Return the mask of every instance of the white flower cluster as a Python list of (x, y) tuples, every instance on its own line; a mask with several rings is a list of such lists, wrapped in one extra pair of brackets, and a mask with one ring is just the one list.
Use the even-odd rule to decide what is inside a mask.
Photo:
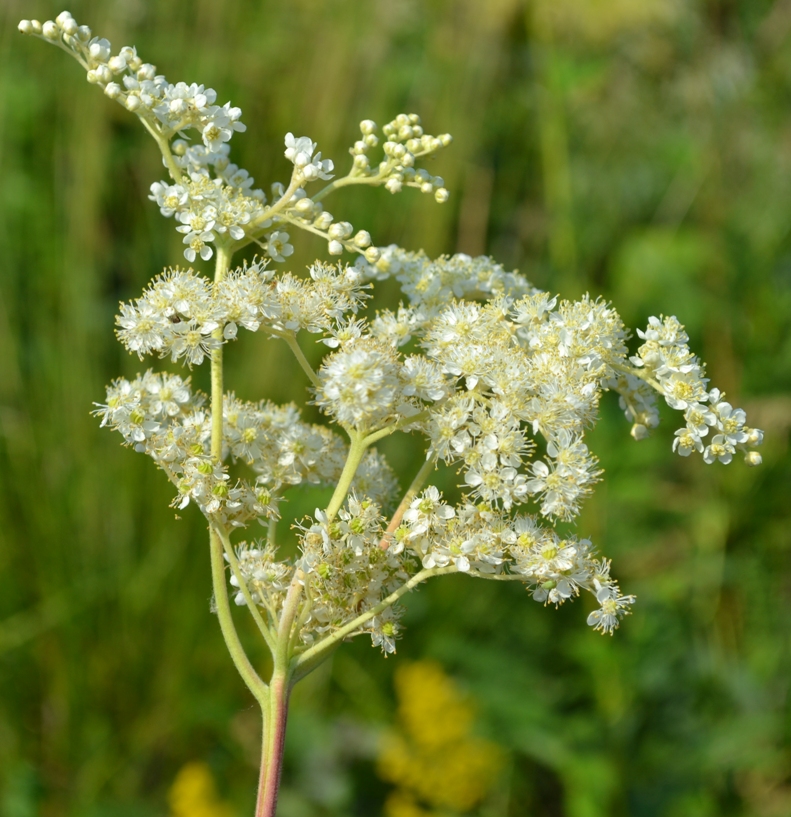
[(432, 175), (422, 168), (415, 169), (417, 159), (430, 154), (441, 148), (449, 146), (453, 140), (449, 133), (433, 136), (424, 133), (419, 115), (414, 114), (399, 114), (395, 119), (383, 126), (382, 131), (386, 141), (381, 145), (385, 157), (377, 166), (372, 167), (368, 151), (379, 144), (378, 127), (371, 119), (360, 123), (361, 137), (350, 150), (354, 164), (351, 176), (376, 178), (391, 193), (399, 193), (404, 185), (413, 187), (432, 195), (439, 204), (448, 201), (449, 194), (441, 177)]
[[(589, 540), (561, 539), (553, 530), (542, 527), (532, 516), (510, 516), (483, 505), (464, 504), (456, 508), (446, 503), (433, 485), (412, 501), (395, 533), (388, 537), (377, 504), (353, 495), (332, 522), (318, 509), (315, 518), (301, 527), (301, 556), (297, 563), (309, 592), (299, 617), (303, 624), (300, 635), (306, 646), (350, 623), (402, 585), (419, 568), (445, 568), (475, 576), (515, 580), (525, 583), (536, 601), (558, 605), (586, 590), (598, 600), (599, 608), (588, 616), (589, 625), (610, 635), (629, 612), (635, 597), (622, 595), (617, 583), (610, 576), (610, 562), (597, 558)], [(400, 609), (393, 604), (368, 621), (349, 631), (348, 637), (370, 632), (374, 645), (393, 653), (399, 628)], [(282, 585), (261, 590), (260, 579), (252, 583), (265, 610), (273, 606), (273, 594), (282, 593)], [(272, 567), (271, 556), (259, 556), (256, 550), (258, 574), (284, 576), (285, 567)]]
[[(433, 260), (388, 249), (386, 265), (312, 266), (307, 278), (275, 273), (257, 262), (232, 271), (214, 286), (191, 270), (169, 270), (156, 278), (141, 298), (120, 308), (118, 338), (140, 356), (153, 353), (196, 364), (243, 328), (293, 340), (301, 329), (320, 335), (328, 350), (314, 380), (315, 404), (351, 434), (371, 434), (406, 428), (426, 435), (429, 460), (440, 459), (459, 468), (467, 498), (458, 508), (444, 503), (436, 488), (427, 488), (404, 512), (400, 525), (387, 534), (380, 511), (392, 498), (397, 482), (381, 455), (370, 449), (356, 472), (353, 497), (333, 520), (318, 512), (315, 522), (303, 530), (301, 566), (310, 600), (301, 637), (305, 644), (341, 627), (393, 591), (418, 566), (523, 580), (537, 600), (559, 604), (586, 588), (601, 604), (588, 623), (611, 633), (632, 602), (609, 576), (609, 562), (594, 558), (590, 543), (541, 527), (531, 515), (509, 515), (514, 506), (532, 504), (548, 520), (572, 521), (602, 473), (583, 438), (596, 419), (602, 392), (618, 390), (628, 417), (648, 429), (659, 421), (650, 388), (684, 413), (688, 428), (677, 434), (674, 449), (703, 451), (705, 462), (728, 462), (736, 449), (760, 444), (761, 432), (746, 428), (744, 414), (705, 388), (701, 365), (689, 351), (685, 332), (675, 319), (652, 319), (636, 356), (629, 358), (626, 330), (614, 309), (600, 300), (559, 301), (488, 259), (457, 256)], [(209, 458), (210, 418), (184, 381), (150, 373), (132, 383), (117, 380), (99, 414), (167, 470), (179, 490), (179, 506), (191, 501), (233, 527), (276, 515), (277, 500), (290, 485), (336, 482), (343, 470), (348, 447), (327, 428), (301, 423), (296, 407), (246, 403), (228, 394), (224, 405), (223, 460), (243, 461), (257, 474), (254, 488), (241, 479), (232, 486), (228, 467)], [(371, 278), (396, 277), (410, 301), (369, 321), (360, 316)], [(276, 606), (283, 588), (259, 577), (282, 574), (269, 550), (246, 554), (257, 564), (250, 580), (265, 608)], [(398, 613), (384, 610), (360, 627), (387, 651), (394, 647)], [(400, 349), (411, 338), (419, 343), (422, 353), (404, 354)], [(700, 440), (712, 426), (718, 431), (705, 451)]]
[(125, 46), (114, 55), (108, 39), (95, 37), (88, 26), (78, 24), (69, 12), (64, 11), (53, 21), (22, 20), (17, 28), (23, 33), (39, 36), (60, 46), (73, 55), (86, 68), (88, 81), (102, 87), (106, 95), (137, 115), (157, 125), (158, 133), (166, 137), (190, 129), (197, 129), (206, 147), (213, 152), (230, 140), (234, 132), (246, 130), (246, 126), (240, 122), (241, 110), (227, 103), (222, 106), (216, 105), (216, 91), (201, 85), (184, 83), (170, 84), (163, 75), (158, 74), (155, 66), (142, 61), (133, 47)]
[[(324, 512), (317, 509), (315, 519), (301, 526), (300, 546), (301, 554), (296, 566), (304, 573), (308, 597), (303, 604), (301, 638), (304, 644), (308, 645), (349, 623), (403, 585), (414, 572), (415, 560), (411, 555), (395, 548), (384, 548), (380, 546), (385, 530), (379, 504), (368, 498), (361, 499), (353, 492), (335, 519), (330, 521)], [(399, 633), (400, 609), (393, 604), (349, 634), (371, 633), (373, 643), (387, 653), (395, 652), (395, 640)]]
[[(108, 40), (94, 36), (89, 27), (78, 24), (69, 12), (64, 11), (53, 21), (22, 20), (18, 30), (60, 46), (84, 67), (89, 81), (102, 87), (106, 95), (137, 115), (156, 138), (172, 179), (152, 183), (150, 199), (156, 202), (165, 217), (175, 217), (185, 246), (184, 255), (189, 262), (211, 259), (217, 245), (238, 249), (252, 242), (257, 244), (273, 261), (282, 262), (293, 252), (287, 225), (321, 236), (327, 243), (329, 255), (338, 256), (345, 251), (362, 254), (373, 263), (380, 257), (366, 230), (356, 231), (347, 221), (335, 221), (318, 200), (332, 188), (332, 184), (310, 199), (303, 187), (312, 182), (332, 179), (333, 160), (323, 159), (309, 136), (285, 135), (285, 156), (293, 165), (289, 186), (273, 183), (271, 205), (262, 189), (253, 189), (254, 180), (247, 171), (230, 162), (228, 144), (234, 133), (247, 129), (241, 121), (241, 109), (230, 104), (216, 105), (217, 92), (200, 84), (171, 83), (151, 64), (143, 62), (133, 47), (124, 46), (115, 55)], [(415, 167), (415, 161), (451, 144), (450, 135), (432, 136), (425, 133), (416, 114), (400, 114), (383, 129), (387, 139), (382, 146), (384, 157), (376, 171), (371, 170), (367, 151), (378, 142), (376, 125), (368, 119), (361, 123), (363, 137), (351, 150), (354, 160), (351, 171), (336, 186), (352, 184), (381, 185), (396, 193), (404, 185), (433, 193), (439, 203), (449, 198), (441, 179)], [(184, 137), (191, 130), (199, 131), (202, 143), (191, 145)]]
[[(668, 405), (684, 413), (686, 426), (676, 431), (673, 449), (683, 456), (688, 456), (694, 451), (703, 454), (704, 461), (709, 464), (717, 460), (725, 464), (729, 463), (738, 449), (744, 452), (747, 465), (760, 465), (761, 455), (751, 449), (761, 444), (764, 432), (746, 426), (746, 413), (741, 409), (734, 409), (718, 389), (707, 390), (708, 379), (704, 377), (704, 368), (696, 356), (688, 348), (688, 337), (683, 327), (675, 317), (651, 317), (646, 331), (638, 330), (637, 335), (645, 341), (630, 361), (656, 382)], [(704, 437), (709, 443), (704, 447)], [(710, 428), (714, 433), (708, 437)]]
[(484, 575), (508, 576), (525, 582), (537, 601), (558, 606), (568, 599), (578, 596), (581, 589), (587, 590), (597, 598), (601, 608), (589, 616), (588, 624), (611, 634), (634, 601), (634, 596), (622, 596), (617, 583), (609, 576), (610, 562), (597, 559), (590, 541), (570, 537), (562, 540), (554, 530), (542, 527), (533, 516), (510, 516), (486, 506), (467, 504), (455, 508), (443, 502), (441, 495), (433, 485), (415, 499), (405, 513), (390, 548), (399, 551), (406, 548), (415, 552), (425, 568), (453, 566), (460, 572)]
[(367, 296), (360, 272), (355, 267), (331, 266), (318, 262), (309, 269), (310, 280), (304, 280), (287, 273), (278, 277), (263, 264), (255, 261), (231, 272), (216, 285), (192, 270), (169, 269), (155, 278), (141, 297), (130, 303), (121, 303), (117, 322), (117, 336), (126, 348), (140, 357), (155, 354), (176, 361), (182, 359), (189, 366), (198, 365), (224, 342), (236, 338), (239, 326), (251, 331), (261, 330), (281, 335), (292, 334), (301, 329), (314, 333), (332, 332), (335, 325), (347, 313), (356, 313)]
[[(243, 541), (235, 549), (240, 573), (255, 603), (260, 606), (276, 620), (276, 611), (281, 609), (286, 592), (292, 580), (295, 569), (294, 565), (277, 560), (276, 550), (273, 546), (262, 543), (249, 544)], [(244, 606), (246, 602), (235, 575), (230, 575), (230, 584), (237, 589), (234, 600), (238, 606)]]
[[(277, 517), (277, 506), (285, 488), (305, 483), (316, 484), (336, 482), (343, 468), (347, 446), (327, 427), (303, 423), (295, 405), (277, 406), (269, 402), (253, 403), (239, 400), (232, 394), (226, 396), (223, 413), (223, 463), (216, 462), (210, 455), (211, 419), (204, 406), (206, 397), (192, 391), (189, 380), (165, 373), (157, 374), (149, 371), (131, 381), (120, 378), (107, 387), (107, 404), (100, 405), (94, 413), (102, 419), (102, 424), (120, 432), (126, 443), (147, 454), (166, 472), (179, 491), (173, 504), (182, 509), (192, 500), (207, 516), (231, 527), (243, 526), (256, 517), (262, 521)], [(357, 482), (383, 502), (389, 502), (395, 479), (386, 462), (375, 452), (369, 452)], [(244, 478), (233, 483), (227, 463), (229, 459), (246, 463), (257, 475), (253, 486)]]
[[(196, 503), (223, 541), (238, 604), (251, 602), (265, 611), (275, 633), (287, 593), (295, 592), (295, 633), (306, 654), (328, 636), (367, 633), (385, 653), (393, 652), (399, 631), (397, 598), (426, 576), (449, 572), (523, 582), (537, 601), (558, 606), (586, 589), (600, 605), (587, 619), (593, 628), (611, 634), (633, 603), (610, 576), (610, 561), (597, 557), (589, 540), (560, 534), (550, 525), (573, 520), (602, 472), (584, 437), (596, 421), (602, 393), (614, 390), (638, 440), (658, 424), (657, 394), (685, 417), (672, 446), (679, 454), (701, 453), (706, 463), (729, 463), (740, 449), (749, 464), (759, 465), (762, 434), (709, 383), (676, 318), (651, 318), (635, 356), (628, 355), (629, 334), (612, 306), (600, 300), (563, 301), (489, 259), (457, 255), (431, 260), (424, 254), (374, 246), (370, 235), (324, 210), (323, 198), (338, 188), (359, 184), (382, 186), (393, 193), (410, 186), (446, 202), (444, 182), (416, 164), (450, 143), (450, 135), (427, 135), (416, 114), (400, 114), (381, 129), (364, 119), (348, 175), (334, 179), (334, 165), (308, 136), (285, 135), (285, 159), (292, 165), (289, 184), (273, 183), (269, 200), (247, 171), (230, 162), (230, 138), (244, 128), (239, 108), (216, 104), (216, 92), (199, 84), (170, 83), (129, 46), (117, 51), (64, 11), (53, 22), (21, 21), (19, 30), (54, 43), (75, 57), (107, 95), (138, 116), (159, 145), (170, 179), (153, 183), (150, 196), (165, 217), (175, 218), (189, 262), (218, 255), (215, 281), (175, 267), (156, 277), (139, 299), (121, 305), (116, 335), (138, 357), (154, 354), (192, 366), (212, 359), (212, 406), (184, 378), (164, 373), (114, 380), (96, 414), (128, 444), (152, 457), (177, 487), (176, 507)], [(302, 422), (297, 406), (245, 401), (222, 391), (222, 348), (241, 328), (286, 340), (310, 380), (314, 404), (345, 431), (349, 444), (328, 428)], [(295, 561), (278, 560), (274, 542), (278, 505), (288, 488), (307, 483), (337, 486), (328, 507), (297, 528), (300, 552)], [(374, 442), (401, 429), (426, 438), (426, 463), (388, 524), (382, 512), (395, 504), (396, 478)], [(293, 253), (289, 231), (292, 227), (321, 237), (330, 255), (357, 254), (355, 266), (315, 263), (305, 277), (269, 269), (268, 261), (282, 262)], [(458, 505), (445, 502), (436, 487), (422, 488), (439, 459), (459, 470), (464, 495)], [(365, 314), (374, 283), (391, 277), (399, 284), (405, 298), (395, 309)], [(233, 552), (227, 533), (256, 519), (268, 525), (267, 543), (240, 544)], [(318, 336), (326, 354), (315, 372), (296, 340), (301, 330)], [(229, 269), (233, 253), (255, 242), (268, 259)], [(254, 477), (234, 479), (230, 472), (238, 467)], [(307, 187), (322, 180), (327, 184), (309, 196)], [(201, 135), (196, 145), (185, 138), (192, 129)]]

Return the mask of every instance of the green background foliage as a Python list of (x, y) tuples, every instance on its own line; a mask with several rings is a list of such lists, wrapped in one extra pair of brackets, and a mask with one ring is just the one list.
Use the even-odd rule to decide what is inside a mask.
[[(115, 45), (132, 44), (170, 78), (207, 84), (242, 108), (249, 131), (234, 138), (234, 158), (263, 185), (286, 178), (283, 133), (309, 134), (342, 171), (361, 118), (384, 122), (403, 110), (420, 113), (429, 132), (451, 131), (456, 142), (432, 164), (453, 194), (447, 206), (414, 192), (342, 191), (329, 208), (382, 243), (439, 252), (489, 253), (545, 288), (573, 297), (587, 290), (612, 300), (632, 327), (661, 312), (680, 317), (715, 383), (767, 433), (762, 468), (708, 466), (671, 455), (672, 418), (646, 442), (634, 443), (613, 399), (590, 440), (607, 474), (580, 519), (580, 530), (611, 556), (624, 591), (638, 594), (635, 613), (612, 640), (585, 627), (586, 602), (543, 610), (519, 588), (455, 577), (428, 586), (408, 601), (407, 630), (396, 657), (385, 661), (363, 641), (345, 646), (296, 691), (289, 729), (282, 817), (376, 815), (388, 791), (375, 775), (376, 734), (393, 718), (392, 670), (402, 661), (435, 658), (478, 700), (479, 728), (506, 749), (509, 767), (480, 814), (490, 817), (782, 817), (791, 813), (789, 458), (787, 452), (791, 402), (791, 9), (785, 0), (231, 0), (73, 0), (70, 11)], [(62, 8), (42, 0), (6, 0), (0, 7), (0, 540), (0, 813), (6, 817), (131, 817), (167, 814), (165, 791), (184, 762), (207, 760), (238, 814), (251, 813), (258, 751), (258, 715), (231, 664), (209, 607), (210, 583), (205, 525), (191, 507), (175, 522), (165, 477), (98, 427), (87, 412), (112, 377), (141, 370), (111, 337), (117, 301), (136, 296), (152, 275), (181, 258), (180, 237), (146, 199), (149, 183), (164, 176), (156, 148), (135, 119), (86, 83), (80, 68), (63, 53), (15, 32), (20, 17), (53, 18)], [(304, 399), (305, 381), (282, 345), (248, 336), (230, 350), (228, 383), (243, 398)], [(406, 487), (420, 459), (414, 440), (383, 445)], [(308, 236), (290, 261), (295, 272), (326, 248)], [(321, 498), (307, 490), (294, 496), (288, 513), (309, 513)], [(241, 626), (257, 662), (265, 658), (241, 615)]]

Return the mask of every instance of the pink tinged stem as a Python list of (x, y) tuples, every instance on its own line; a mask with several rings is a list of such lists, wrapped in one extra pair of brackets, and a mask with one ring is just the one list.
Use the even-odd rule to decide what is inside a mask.
[(262, 710), (264, 724), (263, 731), (261, 770), (259, 780), (259, 790), (255, 817), (274, 817), (276, 808), (281, 775), (290, 690), (293, 685), (293, 672), (290, 667), (291, 659), (289, 647), (302, 593), (304, 576), (298, 569), (293, 578), (284, 603), (278, 628), (276, 648), (273, 655), (274, 667), (267, 698)]
[(255, 813), (255, 817), (275, 817), (281, 775), (290, 689), (290, 685), (285, 673), (278, 673), (272, 677), (269, 689), (269, 699), (263, 711), (264, 720), (262, 754), (258, 796)]
[(428, 477), (436, 466), (436, 458), (430, 458), (423, 465), (414, 479), (394, 514), (383, 536), (378, 545), (380, 549), (387, 550), (392, 540), (392, 536), (400, 524), (404, 514), (423, 486)]

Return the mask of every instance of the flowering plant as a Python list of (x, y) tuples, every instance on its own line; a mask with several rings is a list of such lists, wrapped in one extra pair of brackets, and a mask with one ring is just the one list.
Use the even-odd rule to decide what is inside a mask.
[[(110, 44), (64, 11), (53, 22), (21, 21), (20, 30), (54, 43), (76, 58), (106, 95), (136, 115), (158, 144), (169, 179), (152, 183), (150, 199), (179, 226), (187, 262), (215, 260), (214, 278), (175, 266), (155, 277), (140, 297), (119, 307), (117, 337), (131, 353), (211, 366), (211, 395), (193, 389), (189, 377), (149, 370), (135, 378), (114, 380), (96, 414), (130, 446), (152, 458), (176, 487), (175, 508), (195, 504), (208, 520), (215, 610), (233, 662), (263, 711), (263, 745), (257, 816), (275, 814), (290, 689), (347, 639), (365, 633), (385, 654), (395, 652), (402, 596), (429, 578), (454, 573), (491, 580), (523, 582), (536, 601), (557, 606), (587, 590), (596, 600), (587, 624), (611, 635), (634, 602), (611, 576), (611, 565), (586, 538), (558, 533), (556, 522), (571, 522), (602, 473), (584, 438), (597, 419), (600, 396), (614, 390), (638, 441), (658, 424), (657, 394), (685, 418), (673, 441), (673, 451), (727, 464), (738, 450), (755, 466), (762, 437), (708, 380), (676, 317), (651, 318), (634, 355), (628, 352), (629, 333), (611, 305), (598, 299), (560, 300), (488, 258), (458, 255), (431, 260), (422, 253), (375, 245), (370, 235), (324, 210), (323, 200), (339, 188), (354, 185), (384, 186), (391, 194), (411, 186), (446, 202), (444, 183), (418, 164), (451, 142), (449, 135), (428, 136), (415, 114), (401, 114), (381, 129), (381, 158), (370, 157), (380, 145), (380, 128), (363, 120), (348, 174), (337, 178), (311, 138), (286, 135), (285, 156), (292, 166), (289, 182), (272, 184), (269, 197), (229, 157), (229, 140), (244, 127), (239, 107), (216, 104), (216, 92), (198, 84), (170, 83), (129, 46), (113, 54)], [(328, 426), (305, 423), (296, 406), (244, 401), (224, 389), (224, 347), (238, 338), (240, 328), (286, 342), (309, 381), (311, 399), (329, 419)], [(305, 483), (335, 486), (329, 504), (294, 527), (298, 556), (288, 560), (278, 549), (279, 506), (290, 488)], [(419, 435), (425, 440), (425, 461), (404, 493), (375, 443), (400, 431)], [(292, 253), (293, 231), (310, 232), (326, 240), (328, 256), (356, 255), (355, 263), (316, 261), (303, 277), (277, 269)], [(253, 668), (234, 626), (231, 601), (248, 609), (272, 655), (273, 671), (267, 682)], [(429, 482), (440, 460), (460, 473), (464, 495), (454, 503)], [(404, 296), (397, 309), (368, 309), (376, 283), (395, 278)], [(327, 350), (319, 368), (313, 369), (299, 344), (305, 333), (316, 335)], [(234, 268), (233, 256), (253, 244), (263, 255)], [(235, 542), (238, 531), (261, 522), (263, 537)]]

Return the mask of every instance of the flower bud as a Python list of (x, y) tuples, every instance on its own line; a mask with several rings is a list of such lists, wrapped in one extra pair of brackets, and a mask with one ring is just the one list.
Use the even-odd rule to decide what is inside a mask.
[(747, 440), (747, 444), (750, 446), (756, 446), (761, 444), (763, 440), (763, 431), (759, 429), (752, 428), (747, 431), (748, 435)]
[(437, 203), (444, 203), (448, 201), (449, 197), (449, 193), (447, 189), (443, 188), (440, 188), (435, 191), (434, 196)]
[(318, 216), (314, 222), (314, 226), (321, 230), (327, 230), (333, 221), (333, 217), (330, 213), (325, 211)]
[(56, 40), (60, 35), (59, 29), (53, 21), (46, 21), (42, 27), (42, 33), (44, 37), (50, 40)]
[(330, 230), (330, 234), (332, 235), (333, 228), (337, 230), (337, 234), (332, 237), (345, 239), (350, 237), (354, 230), (351, 223), (345, 221), (343, 222), (337, 222)]
[(341, 255), (344, 249), (342, 244), (338, 240), (334, 240), (329, 242), (328, 246), (328, 250), (329, 254), (334, 256)]
[(379, 259), (381, 255), (380, 251), (377, 247), (373, 246), (365, 250), (364, 256), (368, 263), (372, 264), (376, 263)]
[(137, 79), (142, 81), (147, 80), (152, 81), (156, 76), (156, 65), (144, 63), (140, 66), (136, 73)]
[(71, 15), (67, 12), (63, 12), (58, 15), (55, 22), (66, 35), (73, 36), (78, 30), (79, 26)]
[(360, 248), (364, 249), (370, 246), (371, 242), (371, 237), (369, 233), (365, 230), (361, 230), (355, 235), (354, 240), (354, 245)]
[(302, 197), (296, 204), (294, 209), (302, 215), (309, 215), (313, 212), (314, 206), (312, 199), (306, 197)]
[(362, 134), (366, 135), (371, 134), (375, 132), (377, 128), (376, 123), (371, 120), (367, 119), (360, 122), (360, 129)]
[(760, 465), (762, 462), (762, 458), (761, 454), (755, 451), (750, 451), (745, 454), (745, 463), (749, 466), (754, 467)]
[(110, 70), (114, 73), (119, 73), (125, 70), (127, 66), (126, 60), (122, 55), (117, 55), (110, 58), (108, 62), (108, 66)]
[(29, 20), (21, 20), (18, 25), (18, 29), (20, 33), (27, 34), (33, 34), (33, 29), (32, 22)]

